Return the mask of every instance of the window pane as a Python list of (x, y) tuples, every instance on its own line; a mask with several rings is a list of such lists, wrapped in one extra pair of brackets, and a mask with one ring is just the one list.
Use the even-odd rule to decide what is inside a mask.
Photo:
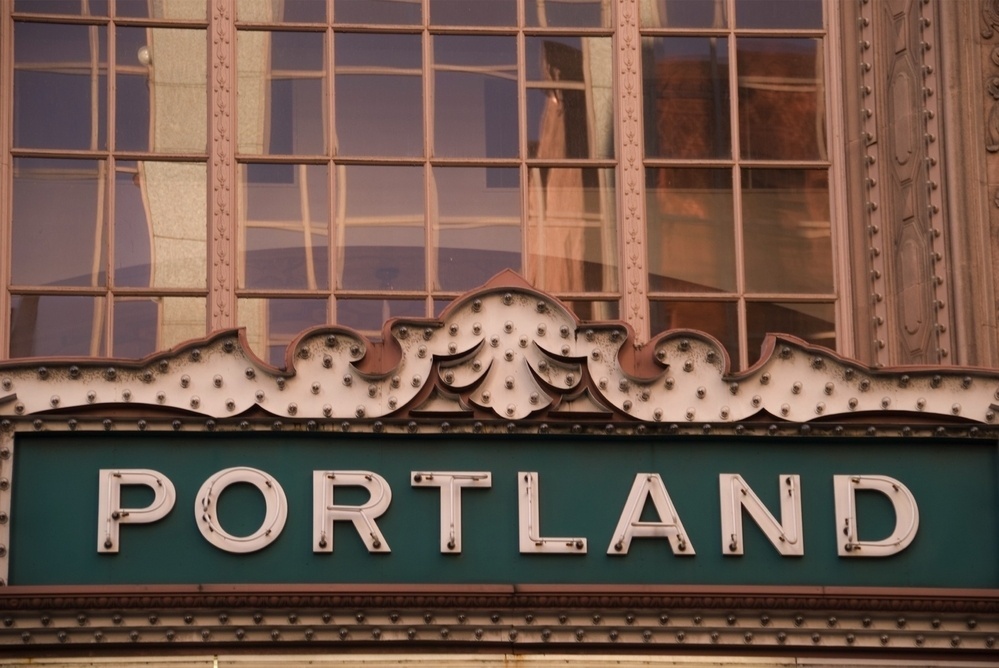
[(652, 39), (651, 65), (644, 72), (644, 99), (646, 114), (646, 157), (679, 158), (719, 158), (731, 156), (731, 133), (729, 117), (729, 98), (727, 39), (712, 37), (664, 37)]
[(606, 158), (614, 155), (613, 110), (611, 60), (611, 42), (610, 38), (556, 37), (529, 37), (526, 42), (527, 54), (528, 153), (529, 157), (544, 159), (575, 158)]
[(14, 295), (12, 299), (10, 357), (51, 356), (103, 356), (105, 338), (104, 315), (104, 298), (90, 296), (36, 295)]
[(831, 293), (833, 289), (831, 231), (829, 212), (828, 176), (826, 170), (788, 169), (745, 169), (742, 175), (746, 277), (747, 289), (752, 292), (811, 293)]
[(759, 358), (764, 336), (768, 333), (787, 333), (801, 338), (813, 343), (834, 349), (836, 342), (834, 305), (830, 303), (754, 303), (747, 303), (747, 320), (749, 336), (749, 351), (751, 364)]
[(611, 4), (601, 0), (525, 0), (526, 24), (531, 27), (609, 27), (611, 23)]
[(425, 317), (425, 302), (421, 300), (381, 299), (338, 299), (337, 304), (337, 324), (352, 328), (370, 336), (380, 334), (384, 324), (389, 318), (398, 317)]
[(186, 341), (204, 337), (206, 330), (206, 300), (202, 297), (129, 297), (115, 299), (113, 348), (112, 356), (122, 358), (142, 358), (154, 352), (168, 349)]
[(825, 141), (825, 94), (820, 53), (821, 40), (807, 39), (742, 38), (738, 40), (739, 114), (741, 153), (744, 158), (767, 160), (823, 159), (826, 155)]
[(516, 26), (517, 22), (516, 0), (430, 0), (430, 20), (432, 25), (496, 26)]
[(152, 129), (150, 123), (150, 77), (151, 55), (149, 48), (149, 34), (146, 28), (121, 27), (116, 30), (116, 52), (115, 81), (116, 87), (115, 148), (124, 151), (150, 151), (152, 146)]
[[(14, 12), (21, 12), (71, 15), (78, 16), (108, 16), (108, 0), (91, 0), (87, 3), (80, 0), (14, 0)], [(120, 5), (124, 0), (117, 0)]]
[(114, 281), (116, 286), (135, 287), (148, 287), (152, 282), (152, 257), (151, 228), (144, 197), (143, 177), (137, 163), (133, 161), (117, 161), (115, 169)]
[(529, 202), (527, 238), (528, 252), (527, 279), (539, 289), (556, 292), (617, 290), (617, 270), (618, 262), (613, 169), (555, 168), (530, 168), (529, 173)]
[(146, 210), (152, 267), (150, 288), (205, 288), (207, 283), (207, 248), (205, 216), (207, 209), (207, 169), (205, 163), (160, 162), (145, 161), (138, 163), (138, 185)]
[(422, 55), (420, 35), (386, 35), (338, 33), (335, 37), (337, 151), (341, 155), (387, 156), (420, 156), (424, 155)]
[(620, 318), (619, 301), (585, 300), (564, 300), (565, 305), (581, 320), (616, 320)]
[(140, 358), (157, 351), (159, 310), (156, 298), (138, 298), (116, 299), (114, 308), (113, 343), (112, 356), (122, 358)]
[(439, 157), (475, 157), (510, 158), (518, 156), (517, 79), (516, 41), (514, 37), (500, 36), (449, 36), (433, 37), (435, 68), (434, 91), (434, 119), (435, 155)]
[(400, 290), (425, 290), (425, 257), (426, 239), (424, 205), (424, 180), (422, 167), (376, 166), (346, 166), (337, 169), (338, 211), (345, 212), (337, 219), (338, 256), (334, 261), (340, 287), (347, 289)]
[(726, 27), (726, 2), (722, 0), (653, 0), (653, 2), (641, 2), (641, 27), (686, 28), (721, 28)]
[(326, 23), (326, 0), (273, 0), (250, 2), (236, 2), (238, 20), (244, 21), (302, 23)]
[(659, 333), (674, 329), (695, 329), (709, 334), (718, 340), (726, 350), (730, 358), (731, 368), (736, 371), (739, 367), (738, 314), (736, 302), (722, 301), (663, 301), (653, 300), (650, 304), (650, 329), (653, 336)]
[(694, 291), (736, 290), (734, 219), (731, 169), (654, 168), (648, 170), (647, 191), (648, 244), (650, 283), (651, 291), (687, 292)]
[(244, 231), (241, 237), (241, 254), (245, 271), (240, 282), (241, 287), (284, 289), (327, 289), (329, 285), (328, 271), (329, 205), (328, 170), (326, 165), (248, 164), (240, 166), (240, 183), (245, 200), (243, 216)]
[(421, 0), (335, 0), (334, 7), (334, 21), (339, 24), (351, 23), (417, 25), (422, 23), (422, 11)]
[[(160, 18), (198, 20), (206, 20), (206, 5), (205, 0), (172, 0), (166, 3), (149, 0), (115, 0), (115, 12), (119, 16), (142, 18)], [(88, 0), (90, 4), (94, 5), (94, 0)], [(247, 3), (238, 3), (242, 6)], [(287, 2), (292, 0), (283, 0)]]
[(239, 99), (239, 148), (241, 152), (255, 154), (292, 154), (321, 155), (326, 152), (326, 109), (324, 80), (325, 70), (325, 34), (319, 33), (262, 32), (239, 31), (238, 35)]
[(735, 0), (737, 28), (770, 28), (774, 29), (795, 28), (821, 28), (823, 24), (822, 13), (822, 0)]
[(92, 160), (74, 160), (18, 158), (14, 160), (11, 280), (16, 285), (96, 286), (105, 284), (106, 248), (106, 211), (102, 192), (106, 185), (105, 163)]
[(90, 149), (106, 149), (107, 97), (106, 27), (101, 26), (69, 25), (15, 22), (14, 30), (14, 145), (23, 148)]
[(445, 290), (466, 291), (482, 285), (495, 274), (508, 267), (521, 273), (521, 252), (522, 248), (519, 173), (518, 168), (498, 168), (466, 167), (462, 168), (434, 168), (434, 181), (438, 211), (437, 230), (438, 287)]
[(323, 299), (277, 299), (243, 298), (238, 301), (238, 318), (240, 326), (245, 327), (247, 340), (252, 352), (266, 362), (277, 367), (285, 367), (285, 354), (288, 344), (302, 331), (311, 327), (327, 323), (327, 302)]
[(150, 100), (152, 118), (150, 150), (158, 152), (184, 152), (205, 153), (207, 144), (207, 31), (151, 28), (149, 32), (148, 56), (150, 60)]

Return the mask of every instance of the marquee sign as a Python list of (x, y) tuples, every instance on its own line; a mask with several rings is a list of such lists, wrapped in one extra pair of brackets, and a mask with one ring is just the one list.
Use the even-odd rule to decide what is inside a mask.
[[(580, 323), (562, 304), (507, 273), (451, 305), (438, 320), (392, 320), (379, 344), (341, 327), (308, 330), (289, 346), (284, 368), (269, 367), (251, 354), (239, 332), (223, 332), (140, 361), (34, 360), (0, 364), (0, 642), (67, 642), (103, 614), (87, 641), (136, 641), (150, 634), (120, 626), (137, 615), (157, 625), (170, 614), (190, 626), (199, 616), (178, 609), (207, 610), (214, 621), (189, 640), (238, 642), (253, 635), (244, 628), (222, 629), (239, 609), (256, 625), (275, 609), (288, 619), (259, 640), (284, 638), (306, 612), (314, 624), (332, 624), (339, 606), (365, 606), (334, 637), (374, 640), (457, 637), (431, 620), (444, 609), (485, 626), (465, 629), (466, 641), (545, 642), (562, 636), (533, 626), (536, 612), (525, 613), (516, 627), (499, 629), (506, 611), (531, 606), (553, 624), (568, 625), (572, 616), (620, 615), (635, 622), (633, 642), (743, 642), (730, 611), (754, 610), (775, 644), (821, 642), (823, 633), (797, 634), (806, 617), (797, 613), (777, 622), (768, 610), (868, 610), (868, 600), (918, 616), (931, 631), (919, 632), (895, 619), (892, 633), (868, 634), (886, 619), (828, 617), (840, 643), (879, 646), (900, 633), (917, 646), (956, 646), (971, 632), (977, 647), (993, 647), (999, 628), (999, 471), (996, 419), (999, 378), (993, 371), (936, 367), (876, 371), (788, 336), (771, 336), (759, 364), (732, 374), (724, 349), (708, 336), (694, 331), (668, 331), (638, 349), (624, 323)], [(366, 621), (374, 608), (394, 626), (430, 602), (409, 627), (391, 633)], [(618, 630), (597, 637), (579, 626), (564, 641), (617, 642)], [(675, 608), (715, 612), (690, 614), (691, 628), (668, 629)], [(954, 636), (968, 611), (991, 615)], [(154, 635), (161, 642), (179, 637), (172, 626)], [(63, 609), (58, 625), (39, 608)], [(311, 625), (303, 638), (321, 637)]]
[(336, 434), (29, 434), (18, 441), (11, 515), (10, 585), (305, 583), (453, 584), (550, 583), (808, 585), (999, 588), (999, 454), (994, 444), (892, 439), (870, 443), (855, 439), (714, 439), (702, 443), (689, 438), (494, 438), (486, 442), (466, 437), (376, 438)]

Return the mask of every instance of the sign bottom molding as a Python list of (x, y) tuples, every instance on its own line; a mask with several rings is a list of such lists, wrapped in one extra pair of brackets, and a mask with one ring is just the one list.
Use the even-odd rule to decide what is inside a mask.
[(368, 588), (356, 585), (341, 587), (248, 588), (235, 586), (75, 588), (9, 587), (0, 601), (0, 652), (47, 648), (63, 651), (130, 646), (241, 647), (332, 645), (364, 649), (377, 647), (408, 648), (479, 647), (504, 650), (514, 647), (619, 647), (628, 651), (669, 652), (700, 651), (719, 646), (796, 653), (904, 653), (995, 658), (999, 633), (999, 592), (980, 590), (926, 590), (799, 587), (785, 588), (729, 588), (725, 591), (690, 587), (601, 588), (592, 586), (550, 588), (501, 586)]

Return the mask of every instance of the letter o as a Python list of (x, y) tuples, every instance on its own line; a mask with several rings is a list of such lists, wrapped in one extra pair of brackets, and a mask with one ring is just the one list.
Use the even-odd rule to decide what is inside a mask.
[[(287, 517), (287, 500), (282, 488), (275, 478), (260, 470), (247, 467), (233, 467), (218, 472), (206, 480), (198, 492), (195, 503), (195, 513), (197, 526), (204, 537), (213, 545), (225, 551), (233, 553), (247, 553), (257, 551), (272, 543), (283, 530)], [(238, 537), (225, 531), (218, 522), (215, 514), (217, 499), (226, 488), (235, 483), (248, 483), (256, 487), (264, 497), (266, 506), (265, 518), (260, 528), (250, 536)]]

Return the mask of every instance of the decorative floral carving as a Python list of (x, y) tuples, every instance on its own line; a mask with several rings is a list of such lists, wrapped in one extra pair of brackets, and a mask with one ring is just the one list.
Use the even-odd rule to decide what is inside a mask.
[(232, 255), (232, 185), (230, 181), (232, 150), (232, 118), (231, 62), (234, 50), (230, 33), (232, 4), (227, 0), (215, 0), (211, 24), (212, 32), (212, 72), (213, 122), (211, 142), (211, 179), (213, 184), (212, 217), (211, 326), (214, 331), (233, 326), (233, 290), (231, 270)]
[(982, 8), (982, 17), (984, 25), (981, 35), (985, 38), (990, 40), (999, 27), (999, 0), (982, 0), (981, 6)]
[(641, 82), (638, 69), (641, 42), (637, 19), (637, 6), (635, 0), (624, 0), (617, 3), (618, 37), (617, 70), (620, 76), (619, 97), (621, 124), (619, 140), (621, 171), (619, 219), (624, 230), (625, 292), (623, 303), (627, 319), (637, 332), (635, 343), (640, 345), (647, 336), (645, 319), (647, 292), (645, 232), (643, 210), (643, 181), (641, 110)]

